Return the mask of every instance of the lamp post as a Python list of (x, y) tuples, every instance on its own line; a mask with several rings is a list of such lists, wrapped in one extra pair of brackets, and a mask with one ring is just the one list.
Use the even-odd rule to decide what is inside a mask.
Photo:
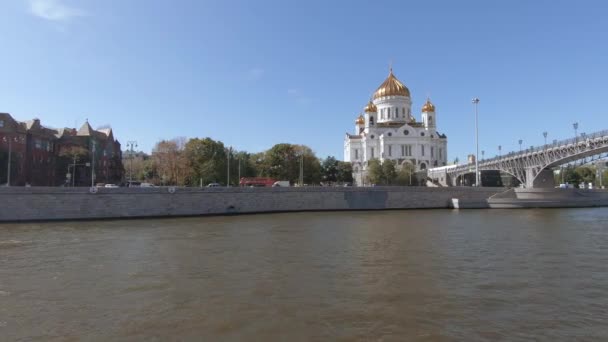
[(14, 137), (4, 137), (3, 140), (8, 143), (8, 154), (7, 175), (7, 182), (6, 186), (10, 188), (11, 180), (11, 169), (12, 149), (12, 142), (14, 139), (16, 143), (18, 138)]
[(130, 163), (129, 178), (129, 182), (131, 183), (133, 179), (133, 166), (134, 152), (134, 148), (138, 148), (137, 141), (128, 141), (127, 143), (127, 147), (130, 152)]
[(92, 145), (91, 164), (91, 187), (94, 187), (95, 175), (95, 158), (96, 144), (94, 140), (92, 140)]
[(573, 127), (575, 132), (575, 138), (576, 140), (574, 141), (578, 142), (578, 138), (577, 131), (579, 126), (578, 122), (574, 122), (576, 123), (573, 123)]
[(523, 140), (521, 139), (520, 138), (518, 142), (520, 147), (520, 153), (522, 150), (522, 146)]
[(230, 157), (232, 149), (231, 145), (228, 149), (227, 162), (227, 183), (226, 187), (230, 187)]
[(241, 171), (241, 155), (239, 155), (238, 158), (238, 179), (239, 185), (240, 187)]
[(484, 160), (485, 150), (482, 150), (481, 152), (482, 156), (482, 160)]
[(300, 170), (299, 178), (300, 186), (303, 186), (303, 177), (304, 179), (303, 172), (303, 164), (304, 150), (302, 149), (300, 157)]
[(475, 186), (479, 187), (480, 185), (480, 178), (478, 164), (479, 147), (478, 126), (478, 108), (479, 98), (473, 98), (472, 101), (475, 107), (475, 131), (476, 149), (475, 168), (476, 182)]
[(544, 131), (546, 132), (543, 132), (544, 141), (545, 145), (545, 149), (546, 148), (547, 142), (547, 138), (548, 132)]
[(498, 147), (499, 155), (500, 158), (501, 156), (501, 151), (502, 147), (500, 144)]

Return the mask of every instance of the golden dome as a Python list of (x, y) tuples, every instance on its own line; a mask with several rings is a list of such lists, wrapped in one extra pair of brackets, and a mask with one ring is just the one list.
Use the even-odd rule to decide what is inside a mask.
[(373, 99), (376, 99), (387, 96), (405, 96), (409, 97), (410, 95), (409, 89), (400, 81), (393, 75), (392, 68), (387, 78), (378, 88), (373, 95)]
[(365, 120), (363, 116), (364, 115), (360, 115), (355, 122), (358, 125), (363, 125), (365, 124)]
[(377, 111), (377, 107), (373, 104), (371, 100), (370, 100), (368, 104), (365, 106), (364, 111), (367, 113), (376, 113)]
[(422, 108), (422, 112), (435, 112), (435, 106), (429, 101), (431, 100), (427, 98), (427, 100), (425, 104), (424, 104)]

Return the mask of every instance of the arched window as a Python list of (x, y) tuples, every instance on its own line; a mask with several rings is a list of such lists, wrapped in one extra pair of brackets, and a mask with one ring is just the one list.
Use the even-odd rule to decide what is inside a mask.
[(427, 169), (426, 168), (426, 164), (425, 163), (421, 163), (420, 165), (420, 169), (423, 170)]
[(391, 116), (391, 111), (389, 107), (387, 110), (388, 114), (387, 117), (390, 118)]
[(429, 116), (428, 119), (429, 125), (432, 124), (432, 116)]
[(370, 125), (374, 125), (374, 117), (372, 116), (370, 116), (369, 121)]

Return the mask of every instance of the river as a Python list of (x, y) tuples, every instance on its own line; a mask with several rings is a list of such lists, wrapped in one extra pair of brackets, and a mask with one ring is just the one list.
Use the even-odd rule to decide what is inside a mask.
[(418, 340), (422, 341), (543, 340), (551, 341), (600, 340), (608, 339), (608, 209), (498, 210), (426, 210), (302, 213), (142, 220), (0, 224), (0, 339), (4, 341), (110, 341), (153, 340), (240, 341), (350, 341), (355, 340), (388, 341)]

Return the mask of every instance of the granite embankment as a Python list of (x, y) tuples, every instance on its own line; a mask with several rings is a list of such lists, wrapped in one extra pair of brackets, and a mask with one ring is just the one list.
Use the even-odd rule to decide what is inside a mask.
[(11, 187), (0, 189), (0, 221), (20, 221), (154, 217), (211, 215), (300, 211), (353, 210), (411, 209), (428, 208), (450, 208), (453, 197), (465, 201), (483, 201), (491, 196), (505, 190), (501, 188), (458, 188), (396, 187), (351, 188), (345, 187), (272, 188), (169, 188), (165, 187), (153, 188), (101, 188), (92, 194), (88, 188)]

